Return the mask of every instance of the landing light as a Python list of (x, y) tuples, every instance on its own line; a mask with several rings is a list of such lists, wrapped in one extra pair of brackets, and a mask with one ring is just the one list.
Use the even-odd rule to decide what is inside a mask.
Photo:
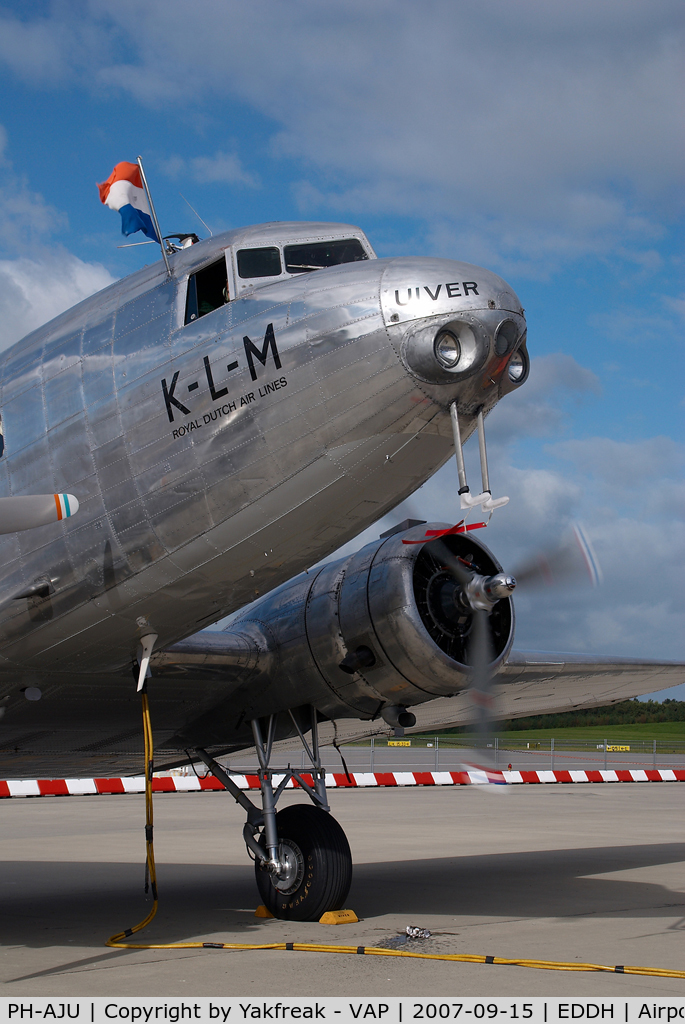
[(437, 335), (435, 341), (435, 352), (437, 360), (446, 368), (451, 369), (455, 367), (459, 361), (461, 354), (461, 347), (458, 339), (450, 330), (441, 330)]
[(430, 383), (441, 384), (463, 379), (473, 374), (477, 368), (483, 364), (489, 351), (489, 343), (486, 331), (474, 317), (468, 322), (454, 319), (442, 324), (422, 323), (409, 331), (404, 354), (408, 368), (420, 378)]
[(508, 372), (509, 380), (515, 384), (522, 382), (527, 372), (527, 362), (523, 353), (519, 350), (511, 358), (508, 365)]
[(497, 329), (495, 337), (495, 351), (497, 355), (501, 356), (505, 354), (513, 348), (519, 336), (519, 332), (515, 323), (511, 320), (506, 320), (501, 323)]

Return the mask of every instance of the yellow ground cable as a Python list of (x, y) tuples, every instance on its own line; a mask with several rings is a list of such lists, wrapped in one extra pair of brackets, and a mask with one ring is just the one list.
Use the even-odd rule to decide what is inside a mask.
[(145, 928), (155, 917), (158, 907), (158, 897), (154, 851), (153, 828), (153, 799), (152, 790), (153, 762), (153, 739), (147, 689), (146, 684), (142, 691), (142, 704), (144, 747), (144, 760), (146, 821), (145, 830), (146, 852), (146, 876), (145, 891), (148, 892), (148, 883), (152, 893), (153, 905), (147, 916), (136, 925), (112, 936), (107, 941), (105, 945), (119, 947), (123, 940)]
[(105, 946), (121, 949), (184, 949), (203, 948), (220, 949), (237, 952), (243, 951), (271, 950), (322, 953), (332, 953), (409, 958), (429, 960), (514, 966), (547, 970), (604, 972), (670, 978), (685, 979), (685, 971), (622, 965), (613, 966), (587, 963), (576, 963), (526, 959), (515, 959), (475, 954), (439, 954), (390, 949), (381, 947), (352, 946), (286, 942), (263, 944), (197, 942), (133, 944), (122, 941), (147, 926), (155, 916), (158, 906), (158, 897), (154, 856), (152, 779), (153, 771), (153, 738), (146, 686), (142, 694), (142, 708), (145, 751), (146, 843), (146, 863), (153, 899), (153, 906), (149, 914), (139, 923), (133, 927), (110, 937)]

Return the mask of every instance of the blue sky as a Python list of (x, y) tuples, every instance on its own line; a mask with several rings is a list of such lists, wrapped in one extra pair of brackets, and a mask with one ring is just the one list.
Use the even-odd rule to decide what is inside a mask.
[[(502, 402), (488, 422), (493, 489), (513, 497), (489, 527), (487, 542), (510, 570), (536, 546), (552, 543), (573, 519), (583, 522), (602, 562), (606, 583), (599, 591), (567, 590), (519, 599), (518, 647), (684, 660), (682, 564), (685, 551), (683, 463), (683, 278), (682, 101), (683, 21), (680, 0), (578, 0), (570, 5), (540, 0), (463, 0), (290, 1), (179, 0), (38, 2), (0, 4), (0, 74), (1, 78), (0, 297), (3, 348), (93, 290), (155, 258), (153, 246), (120, 250), (119, 217), (100, 205), (95, 187), (119, 161), (143, 155), (163, 231), (203, 230), (179, 195), (183, 193), (214, 230), (275, 219), (327, 219), (358, 223), (381, 255), (435, 254), (473, 262), (496, 270), (514, 286), (526, 308), (533, 372), (522, 391)], [(454, 469), (449, 465), (415, 497), (409, 509), (425, 518), (455, 521)]]

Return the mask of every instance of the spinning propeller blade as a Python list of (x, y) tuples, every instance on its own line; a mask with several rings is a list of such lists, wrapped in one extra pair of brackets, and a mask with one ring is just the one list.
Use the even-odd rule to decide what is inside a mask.
[(445, 543), (441, 539), (437, 539), (430, 542), (430, 549), (435, 556), (440, 559), (462, 587), (466, 587), (471, 582), (473, 574), (462, 560), (451, 553)]
[(439, 537), (429, 543), (431, 552), (452, 575), (459, 586), (459, 602), (471, 615), (470, 635), (467, 649), (467, 660), (470, 670), (469, 698), (473, 706), (478, 754), (486, 770), (491, 766), (495, 719), (493, 685), (495, 654), (490, 616), (497, 601), (509, 595), (518, 584), (529, 586), (572, 583), (588, 579), (595, 586), (601, 582), (601, 571), (589, 539), (580, 525), (576, 524), (572, 529), (570, 537), (564, 538), (560, 543), (528, 560), (513, 577), (500, 573), (490, 576), (481, 575), (476, 565), (452, 553), (443, 539)]
[(438, 539), (431, 543), (432, 550), (459, 583), (464, 606), (471, 609), (472, 619), (470, 638), (467, 651), (470, 674), (469, 697), (475, 713), (476, 733), (476, 745), (479, 757), (487, 768), (491, 759), (490, 750), (493, 745), (494, 721), (493, 696), (493, 664), (495, 659), (491, 634), (490, 613), (498, 599), (510, 595), (517, 583), (512, 577), (501, 574), (486, 577), (478, 573), (475, 566), (452, 554), (442, 540)]
[(473, 621), (472, 640), (469, 650), (469, 659), (472, 671), (469, 692), (469, 697), (475, 712), (476, 736), (477, 755), (487, 763), (492, 759), (489, 750), (493, 747), (494, 725), (493, 688), (492, 667), (493, 656), (490, 632), (489, 614), (485, 609), (474, 610)]
[(580, 524), (573, 524), (569, 533), (555, 546), (542, 551), (527, 559), (515, 573), (517, 585), (528, 587), (570, 584), (589, 581), (592, 586), (598, 586), (602, 581), (602, 572), (590, 541)]

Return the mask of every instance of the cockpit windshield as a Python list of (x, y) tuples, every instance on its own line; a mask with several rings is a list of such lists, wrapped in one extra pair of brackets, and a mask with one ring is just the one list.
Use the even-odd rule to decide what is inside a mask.
[(318, 242), (295, 245), (286, 245), (284, 249), (285, 269), (287, 273), (302, 273), (336, 265), (369, 259), (368, 255), (358, 239), (345, 239), (336, 241)]

